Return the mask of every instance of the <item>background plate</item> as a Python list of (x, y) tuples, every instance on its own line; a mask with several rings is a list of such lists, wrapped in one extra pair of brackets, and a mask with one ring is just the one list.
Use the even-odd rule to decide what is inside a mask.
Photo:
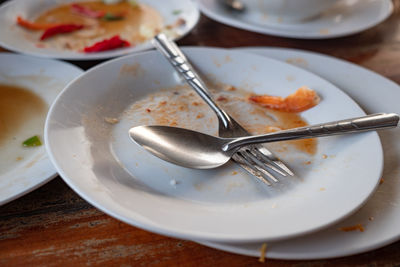
[[(50, 106), (57, 95), (70, 81), (80, 75), (83, 71), (73, 65), (63, 62), (47, 59), (39, 59), (28, 56), (18, 55), (7, 53), (0, 53), (0, 83), (15, 85), (31, 90), (41, 97)], [(22, 159), (15, 169), (1, 170), (0, 179), (0, 205), (4, 204), (33, 190), (47, 182), (52, 178), (56, 176), (56, 172), (46, 154), (44, 146), (37, 148), (35, 153), (28, 158)]]
[(284, 37), (304, 39), (322, 39), (340, 37), (358, 33), (374, 26), (386, 19), (393, 12), (393, 3), (389, 0), (344, 0), (334, 7), (316, 18), (299, 23), (287, 23), (279, 21), (277, 19), (260, 12), (258, 7), (248, 7), (249, 12), (242, 14), (235, 13), (230, 11), (218, 4), (218, 1), (212, 0), (197, 0), (201, 11), (209, 17), (217, 21), (228, 25), (247, 30), (260, 33)]
[[(143, 43), (135, 46), (122, 49), (118, 49), (99, 53), (82, 53), (43, 48), (36, 47), (35, 43), (29, 41), (25, 36), (27, 31), (16, 25), (16, 17), (19, 15), (30, 19), (36, 17), (45, 10), (61, 4), (65, 4), (69, 2), (79, 2), (79, 0), (67, 0), (63, 1), (51, 0), (32, 1), (20, 0), (14, 0), (7, 2), (0, 7), (0, 23), (3, 27), (0, 27), (0, 45), (12, 51), (43, 57), (55, 58), (71, 60), (90, 60), (105, 59), (145, 50), (153, 48), (149, 41)], [(191, 0), (166, 0), (162, 1), (154, 0), (140, 0), (139, 2), (150, 6), (159, 11), (164, 20), (165, 25), (174, 24), (178, 18), (183, 18), (186, 22), (177, 32), (180, 38), (187, 34), (197, 23), (200, 14), (195, 3)], [(182, 11), (176, 15), (176, 10)]]

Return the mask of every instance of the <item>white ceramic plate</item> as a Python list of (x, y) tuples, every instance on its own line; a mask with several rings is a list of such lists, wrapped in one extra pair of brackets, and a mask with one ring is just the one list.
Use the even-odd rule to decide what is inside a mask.
[[(128, 129), (137, 123), (138, 117), (129, 113), (129, 107), (146, 95), (181, 83), (166, 60), (154, 50), (113, 60), (92, 69), (68, 86), (57, 99), (51, 109), (46, 124), (45, 137), (47, 150), (58, 172), (71, 187), (86, 200), (106, 213), (127, 223), (158, 233), (181, 238), (219, 241), (240, 242), (283, 239), (318, 230), (346, 217), (360, 207), (374, 190), (379, 180), (383, 162), (381, 146), (377, 133), (371, 132), (356, 136), (322, 138), (318, 143), (318, 151), (312, 159), (312, 166), (303, 163), (311, 157), (304, 155), (279, 154), (299, 177), (284, 179), (274, 187), (267, 187), (244, 173), (234, 164), (211, 170), (196, 170), (179, 167), (156, 158), (128, 138)], [(218, 77), (218, 81), (239, 87), (248, 86), (256, 93), (268, 93), (274, 95), (286, 95), (305, 84), (316, 90), (323, 100), (317, 107), (303, 112), (303, 116), (310, 124), (364, 115), (358, 105), (339, 89), (319, 77), (291, 65), (247, 53), (207, 48), (189, 48), (184, 50), (197, 68), (210, 77)], [(118, 118), (120, 122), (114, 125), (104, 122), (107, 117)], [(170, 185), (172, 178), (180, 183), (175, 186)], [(329, 155), (329, 159), (324, 159), (323, 154)]]
[[(77, 0), (66, 0), (61, 2), (56, 0), (28, 1), (21, 0), (15, 0), (7, 2), (0, 7), (0, 23), (3, 27), (0, 27), (0, 45), (12, 51), (43, 57), (55, 58), (71, 60), (93, 60), (110, 58), (119, 56), (134, 52), (142, 51), (152, 48), (151, 42), (145, 42), (139, 45), (127, 48), (88, 54), (84, 53), (65, 51), (47, 48), (40, 48), (36, 46), (36, 43), (31, 41), (26, 38), (27, 31), (16, 25), (16, 19), (18, 15), (28, 18), (34, 18), (44, 11), (62, 3), (77, 2)], [(178, 18), (183, 18), (187, 23), (175, 30), (176, 34), (181, 38), (185, 35), (196, 25), (199, 18), (199, 12), (195, 3), (191, 0), (170, 0), (166, 1), (148, 0), (140, 0), (140, 3), (146, 4), (154, 8), (159, 11), (164, 20), (164, 25), (171, 25), (175, 23)], [(178, 9), (180, 14), (175, 14)]]
[[(27, 56), (4, 53), (0, 53), (0, 83), (14, 85), (22, 87), (31, 90), (42, 98), (46, 102), (49, 107), (60, 91), (73, 79), (83, 72), (81, 69), (67, 63), (46, 59), (40, 59)], [(31, 191), (45, 183), (55, 176), (56, 172), (46, 154), (44, 145), (40, 147), (34, 148), (35, 152), (19, 161), (9, 165), (9, 168), (0, 169), (0, 205), (4, 204)], [(43, 132), (37, 133), (43, 138)], [(6, 149), (11, 149), (8, 145)]]
[[(268, 244), (267, 257), (281, 259), (320, 259), (346, 256), (364, 252), (379, 248), (396, 241), (400, 239), (400, 231), (398, 224), (400, 217), (400, 175), (398, 169), (398, 163), (400, 156), (400, 146), (399, 142), (400, 134), (399, 130), (392, 130), (379, 132), (383, 146), (385, 161), (383, 175), (384, 181), (375, 193), (361, 209), (353, 215), (328, 229), (302, 237)], [(280, 60), (300, 63), (301, 67), (313, 72), (330, 81), (346, 92), (362, 106), (368, 113), (383, 112), (393, 112), (400, 113), (400, 108), (397, 101), (400, 97), (400, 89), (397, 84), (375, 73), (351, 63), (324, 55), (296, 50), (275, 48), (255, 48), (244, 50)], [(234, 253), (259, 257), (261, 243), (236, 244), (201, 242), (205, 245)], [(361, 223), (365, 227), (365, 232), (342, 232), (337, 229), (341, 227), (350, 226)]]
[(248, 12), (239, 14), (229, 11), (215, 0), (198, 0), (199, 7), (204, 14), (217, 21), (228, 25), (247, 30), (260, 33), (278, 36), (305, 39), (322, 39), (346, 36), (360, 32), (370, 28), (378, 24), (387, 18), (393, 12), (393, 5), (391, 0), (344, 0), (336, 6), (314, 19), (298, 23), (286, 23), (270, 16), (266, 16), (260, 9), (255, 6), (248, 6)]

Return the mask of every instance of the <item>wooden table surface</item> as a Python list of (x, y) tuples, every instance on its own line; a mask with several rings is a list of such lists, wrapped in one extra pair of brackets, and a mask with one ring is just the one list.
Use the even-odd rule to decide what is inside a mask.
[[(209, 248), (189, 241), (170, 238), (148, 232), (126, 224), (114, 219), (93, 207), (80, 197), (65, 184), (61, 178), (57, 177), (46, 185), (18, 199), (0, 207), (0, 266), (72, 266), (91, 265), (114, 266), (146, 266), (150, 265), (173, 266), (179, 265), (188, 266), (218, 266), (222, 265), (241, 266), (255, 266), (260, 264), (256, 258), (232, 254)], [(324, 53), (356, 63), (400, 83), (400, 1), (395, 1), (395, 11), (390, 18), (379, 25), (362, 33), (347, 37), (328, 40), (303, 40), (289, 39), (257, 34), (226, 26), (202, 16), (199, 23), (189, 35), (179, 41), (179, 45), (227, 47), (254, 46), (271, 46), (296, 48)], [(400, 266), (400, 241), (380, 249), (359, 255), (329, 260), (309, 261), (297, 261), (267, 260), (265, 264), (272, 266)], [(74, 62), (78, 65), (86, 69), (100, 62)]]

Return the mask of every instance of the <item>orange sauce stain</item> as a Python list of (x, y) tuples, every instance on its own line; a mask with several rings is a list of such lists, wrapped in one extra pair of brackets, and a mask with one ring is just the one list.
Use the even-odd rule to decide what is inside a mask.
[[(286, 112), (273, 111), (273, 113), (278, 119), (278, 124), (281, 129), (289, 129), (299, 127), (303, 127), (309, 125), (304, 121), (299, 114)], [(317, 149), (317, 140), (315, 139), (301, 139), (303, 140), (298, 140), (286, 141), (286, 143), (294, 145), (298, 150), (311, 155), (315, 154)]]
[(28, 90), (20, 87), (8, 85), (0, 84), (0, 145), (14, 136), (24, 124), (26, 122), (40, 116), (45, 116), (47, 109), (47, 104), (39, 96)]
[(342, 227), (338, 229), (341, 231), (348, 232), (353, 231), (357, 231), (357, 230), (361, 232), (365, 232), (363, 231), (365, 230), (362, 224), (357, 224), (355, 225), (346, 227)]

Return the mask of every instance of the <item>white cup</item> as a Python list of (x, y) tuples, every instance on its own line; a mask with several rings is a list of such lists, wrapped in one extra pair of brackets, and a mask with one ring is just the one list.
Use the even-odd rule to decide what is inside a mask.
[(341, 0), (241, 0), (251, 9), (260, 11), (264, 13), (266, 17), (276, 18), (283, 22), (296, 22), (305, 20), (310, 19), (317, 16), (328, 9)]

